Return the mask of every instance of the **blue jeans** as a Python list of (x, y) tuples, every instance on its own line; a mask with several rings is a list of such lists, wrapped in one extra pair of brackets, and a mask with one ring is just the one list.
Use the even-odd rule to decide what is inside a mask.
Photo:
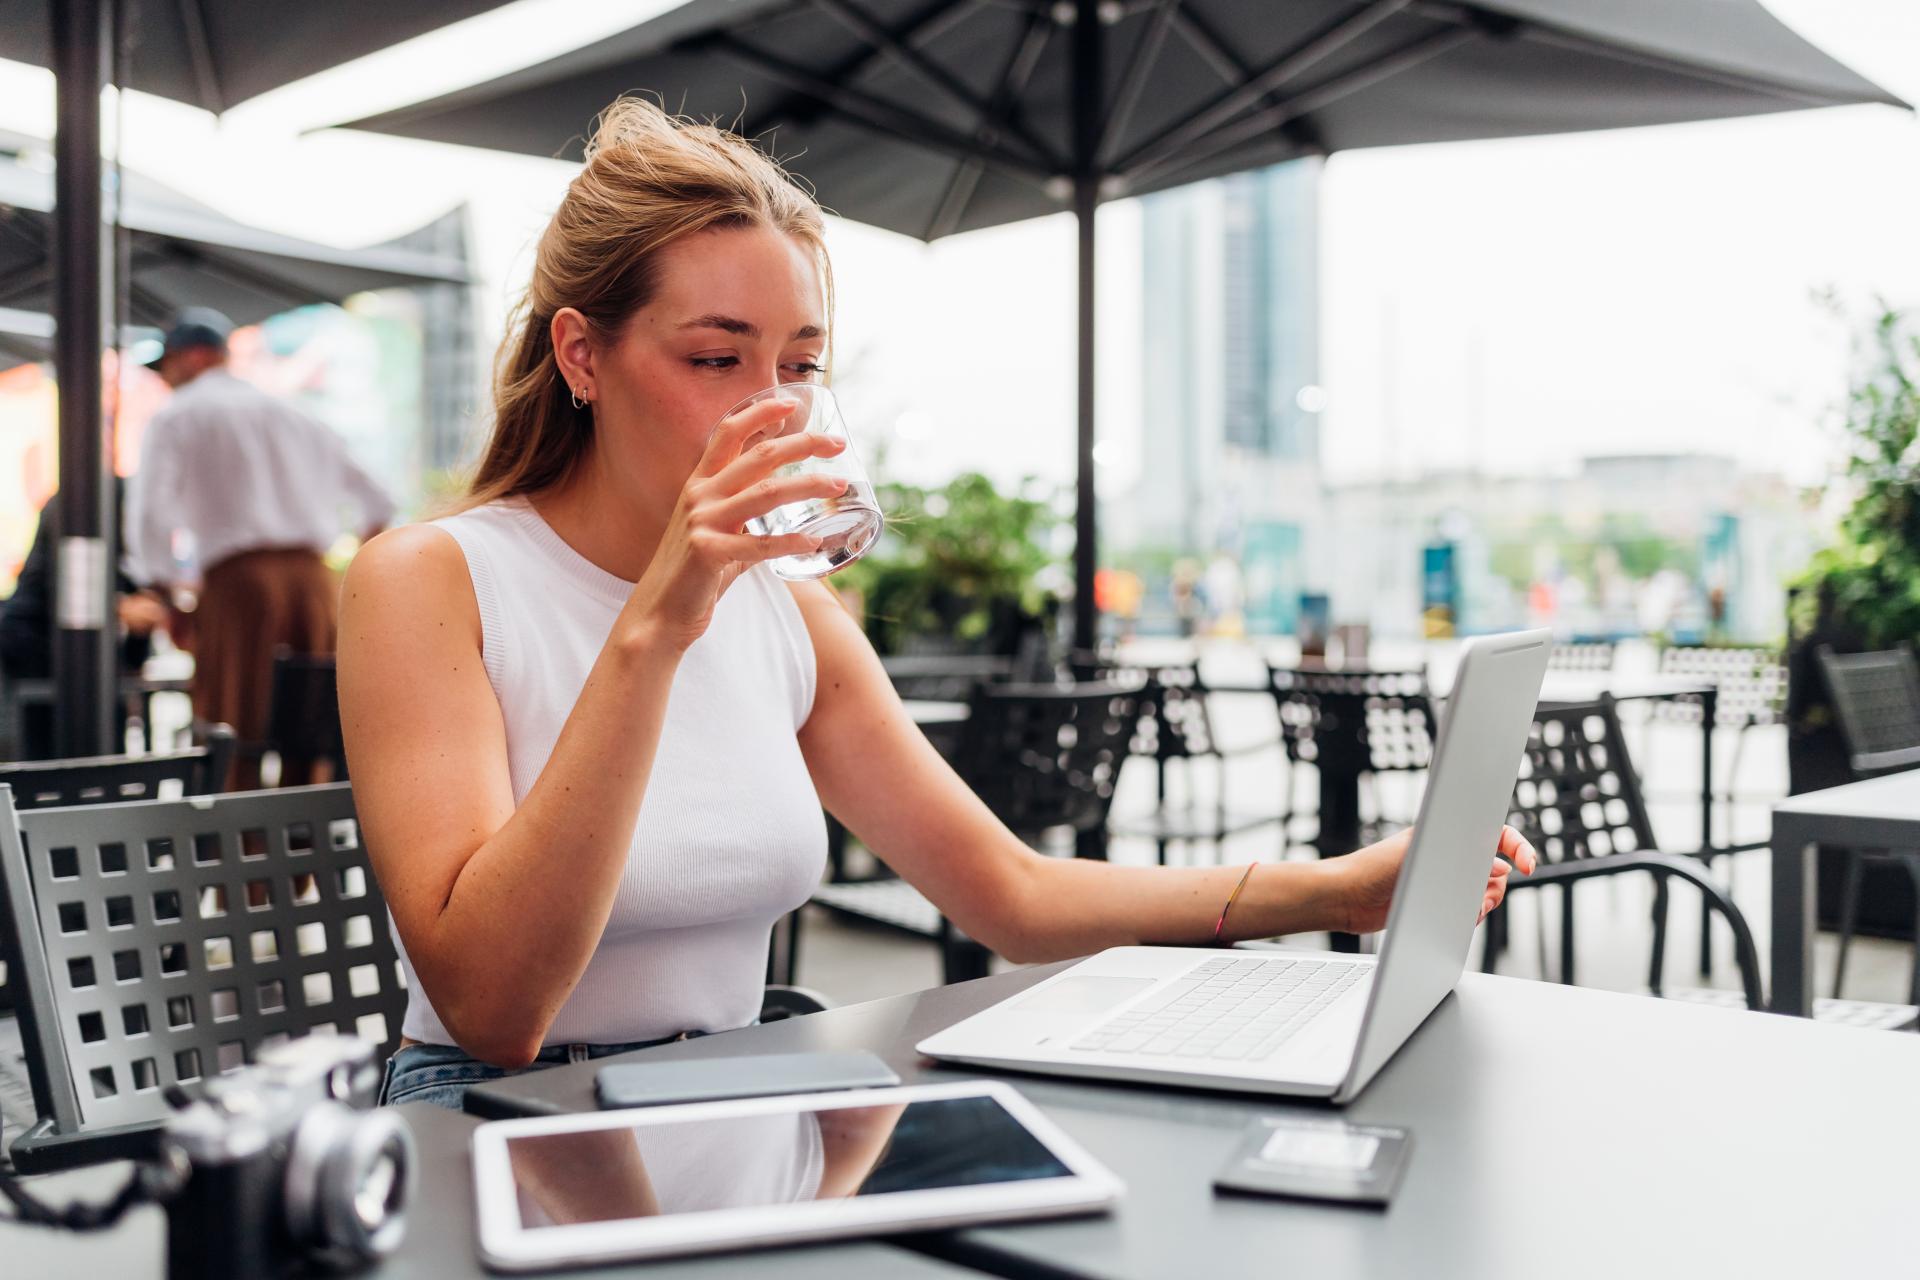
[[(380, 1104), (429, 1103), (458, 1111), (463, 1109), (465, 1094), (470, 1087), (520, 1073), (477, 1061), (456, 1045), (414, 1044), (399, 1048), (388, 1061), (380, 1093)], [(635, 1043), (554, 1045), (542, 1050), (525, 1071), (539, 1070), (555, 1065), (601, 1058), (705, 1034), (697, 1031), (662, 1039)]]

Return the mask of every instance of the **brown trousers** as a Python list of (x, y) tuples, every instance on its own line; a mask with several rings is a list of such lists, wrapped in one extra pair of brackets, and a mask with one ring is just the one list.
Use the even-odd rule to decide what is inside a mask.
[(258, 745), (267, 732), (274, 653), (280, 645), (305, 655), (331, 654), (335, 649), (338, 583), (318, 552), (298, 548), (247, 551), (224, 559), (205, 572), (195, 623), (194, 710), (199, 721), (229, 724), (242, 747), (232, 786), (258, 786)]

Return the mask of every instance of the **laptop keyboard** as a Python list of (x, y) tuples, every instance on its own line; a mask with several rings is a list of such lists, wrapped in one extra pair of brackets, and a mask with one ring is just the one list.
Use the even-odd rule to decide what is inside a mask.
[(1264, 1060), (1374, 968), (1370, 965), (1341, 961), (1219, 957), (1205, 962), (1144, 1002), (1100, 1024), (1070, 1047), (1076, 1050), (1157, 1055), (1169, 1058), (1253, 1062)]

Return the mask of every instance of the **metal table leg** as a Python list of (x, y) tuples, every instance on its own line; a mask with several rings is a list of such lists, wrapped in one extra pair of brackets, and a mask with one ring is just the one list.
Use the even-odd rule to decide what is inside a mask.
[(1813, 943), (1815, 935), (1816, 847), (1811, 829), (1792, 815), (1774, 814), (1771, 847), (1772, 881), (1769, 1008), (1774, 1012), (1811, 1018), (1814, 994)]

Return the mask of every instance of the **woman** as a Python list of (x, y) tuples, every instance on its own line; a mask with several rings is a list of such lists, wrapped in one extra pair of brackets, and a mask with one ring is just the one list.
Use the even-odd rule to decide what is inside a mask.
[[(359, 809), (409, 970), (411, 998), (386, 1097), (457, 1105), (466, 1086), (511, 1071), (749, 1023), (757, 1015), (770, 924), (805, 901), (824, 864), (823, 804), (970, 935), (1015, 961), (1051, 960), (1132, 942), (1196, 943), (1327, 929), (1380, 929), (1407, 841), (1402, 836), (1326, 863), (1230, 868), (1133, 868), (1037, 856), (1000, 825), (914, 728), (863, 635), (822, 584), (784, 584), (762, 562), (815, 547), (807, 536), (749, 537), (744, 522), (781, 504), (839, 491), (827, 478), (779, 478), (781, 465), (835, 448), (811, 433), (760, 440), (791, 408), (777, 400), (727, 412), (762, 387), (823, 377), (832, 296), (820, 208), (747, 142), (713, 128), (675, 121), (645, 101), (621, 100), (605, 114), (581, 171), (539, 243), (532, 279), (499, 360), (494, 432), (464, 509), (446, 520), (389, 531), (357, 556), (344, 586), (339, 661), (341, 707)], [(1497, 852), (1529, 871), (1533, 852), (1509, 830)], [(1508, 864), (1494, 861), (1482, 908), (1500, 901)]]

